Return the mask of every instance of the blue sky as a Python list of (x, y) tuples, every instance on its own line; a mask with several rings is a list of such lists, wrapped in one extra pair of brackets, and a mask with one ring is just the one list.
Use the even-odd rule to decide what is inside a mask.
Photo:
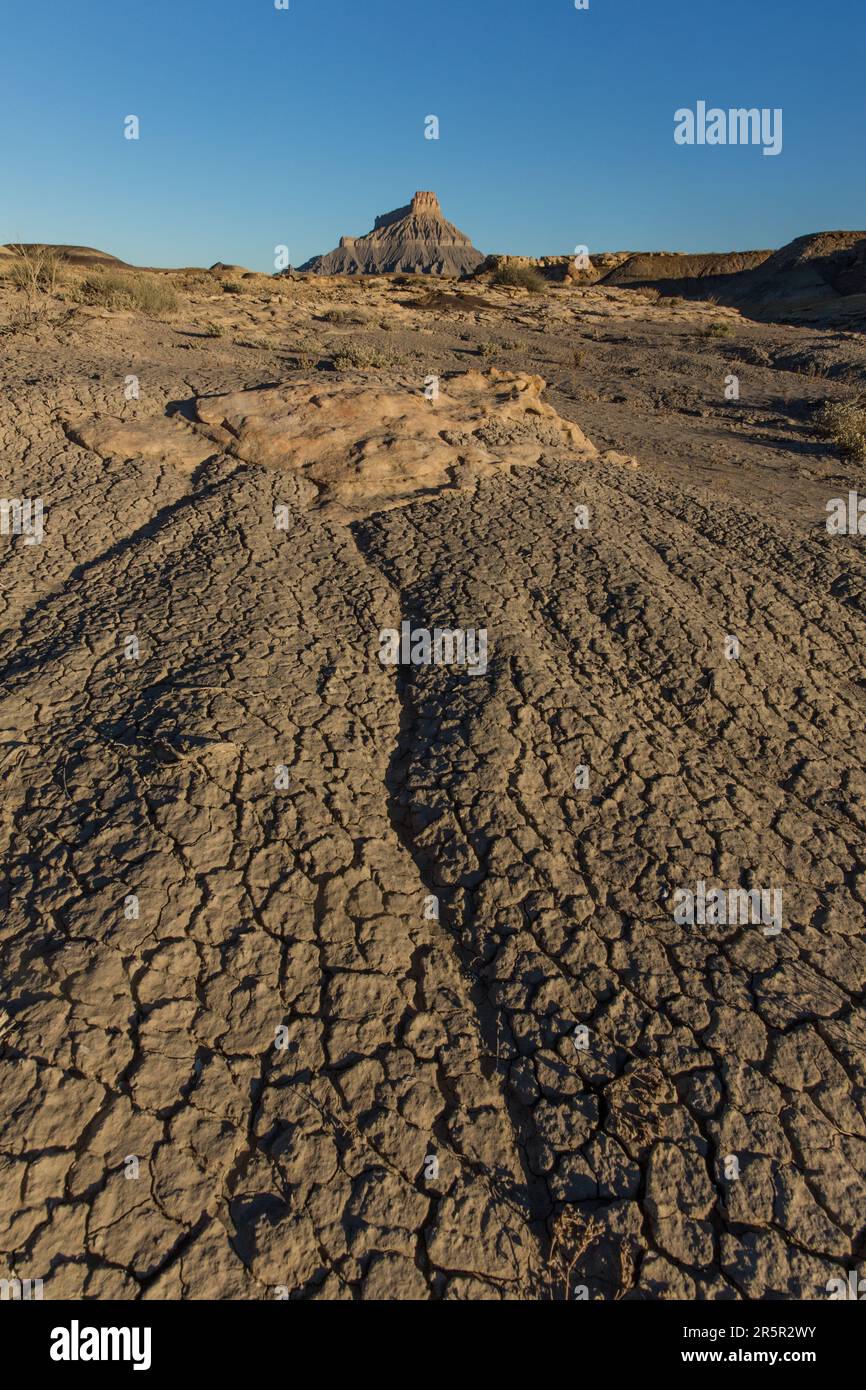
[[(863, 133), (866, 2), (858, 0), (592, 0), (588, 11), (575, 11), (574, 0), (292, 0), (286, 12), (263, 0), (5, 0), (0, 59), (0, 239), (88, 244), (142, 265), (193, 265), (221, 260), (272, 270), (275, 244), (286, 243), (294, 265), (370, 228), (375, 215), (407, 202), (417, 188), (438, 191), (445, 213), (483, 250), (532, 255), (623, 249), (720, 250), (779, 246), (800, 233), (866, 227)], [(782, 107), (785, 148), (775, 159), (752, 147), (678, 147), (673, 141), (674, 111), (702, 99), (719, 107)], [(140, 117), (140, 141), (123, 139), (124, 116)], [(434, 113), (441, 122), (439, 141), (424, 140), (424, 119)]]

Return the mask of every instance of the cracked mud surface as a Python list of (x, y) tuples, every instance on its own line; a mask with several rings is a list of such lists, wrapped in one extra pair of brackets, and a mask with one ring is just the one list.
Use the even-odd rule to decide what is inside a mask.
[[(727, 309), (656, 307), (621, 289), (485, 295), (487, 308), (446, 299), (432, 312), (396, 281), (372, 287), (296, 283), (284, 297), (192, 296), (174, 323), (82, 311), (0, 339), (6, 388), (0, 410), (4, 496), (45, 498), (43, 543), (0, 536), (3, 673), (0, 761), (4, 874), (0, 944), (0, 1237), (8, 1276), (45, 1279), (45, 1297), (416, 1299), (589, 1298), (824, 1298), (828, 1279), (866, 1270), (866, 941), (866, 778), (863, 767), (866, 625), (864, 538), (827, 535), (824, 503), (864, 480), (813, 438), (808, 409), (865, 371), (866, 353), (856, 337), (747, 323)], [(488, 670), (381, 665), (378, 633), (407, 619), (417, 628), (487, 628)], [(785, 926), (677, 924), (672, 895), (697, 884), (783, 889)], [(400, 364), (336, 372), (296, 363), (362, 341), (400, 349)], [(372, 323), (331, 329), (323, 312), (359, 301)], [(724, 401), (725, 374), (740, 373), (742, 400)], [(733, 326), (724, 345), (704, 334), (720, 318)], [(123, 401), (127, 374), (140, 376), (141, 400)], [(440, 399), (423, 398), (428, 374), (441, 376)], [(234, 336), (204, 337), (216, 316)]]

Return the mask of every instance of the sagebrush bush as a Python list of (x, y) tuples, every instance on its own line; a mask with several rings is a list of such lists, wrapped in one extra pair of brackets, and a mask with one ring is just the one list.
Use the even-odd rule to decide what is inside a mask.
[(215, 288), (213, 278), (207, 271), (185, 270), (170, 276), (171, 283), (182, 292), (188, 294), (200, 293), (205, 295), (214, 293)]
[(322, 315), (323, 320), (334, 325), (363, 325), (369, 322), (371, 316), (366, 312), (355, 309), (331, 308)]
[(110, 309), (131, 310), (153, 317), (160, 317), (175, 311), (178, 306), (178, 296), (171, 282), (166, 278), (144, 272), (98, 269), (90, 272), (81, 280), (77, 288), (76, 297), (84, 304)]
[(406, 359), (403, 355), (393, 351), (363, 344), (342, 345), (331, 351), (332, 360), (338, 370), (356, 369), (370, 367), (381, 368), (398, 367), (404, 364)]
[(492, 283), (499, 286), (507, 287), (522, 288), (534, 293), (540, 293), (546, 289), (547, 283), (542, 275), (532, 267), (503, 264), (498, 267), (494, 273)]
[(836, 402), (826, 402), (820, 411), (819, 419), (822, 432), (829, 437), (842, 455), (862, 462), (866, 460), (866, 407), (861, 399), (852, 401)]

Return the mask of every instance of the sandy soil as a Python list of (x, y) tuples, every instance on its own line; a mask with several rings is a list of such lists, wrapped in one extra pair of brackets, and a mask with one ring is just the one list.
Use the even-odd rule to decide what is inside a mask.
[[(864, 386), (866, 347), (855, 334), (756, 324), (713, 304), (656, 304), (627, 289), (551, 287), (545, 294), (420, 283), (241, 279), (232, 294), (200, 274), (167, 322), (53, 301), (36, 325), (18, 326), (19, 292), (0, 286), (2, 496), (44, 498), (45, 538), (0, 537), (4, 677), (0, 742), (4, 875), (0, 945), (0, 1230), (7, 1276), (45, 1279), (45, 1297), (105, 1298), (827, 1298), (827, 1282), (864, 1265), (866, 1194), (866, 790), (862, 736), (866, 691), (866, 541), (826, 533), (826, 502), (866, 483), (815, 434), (814, 407)], [(381, 629), (486, 628), (488, 670), (381, 664)], [(677, 924), (673, 895), (696, 885), (782, 889), (785, 926)]]

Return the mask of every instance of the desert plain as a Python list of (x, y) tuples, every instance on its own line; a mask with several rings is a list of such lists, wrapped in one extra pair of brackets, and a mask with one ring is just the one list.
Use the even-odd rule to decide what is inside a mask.
[[(11, 249), (0, 267), (2, 497), (42, 499), (42, 538), (7, 524), (0, 541), (2, 853), (0, 949), (0, 1274), (43, 1282), (46, 1299), (822, 1299), (866, 1275), (866, 770), (866, 538), (828, 530), (828, 503), (866, 492), (863, 459), (821, 428), (828, 403), (857, 409), (866, 383), (863, 293), (782, 306), (669, 285), (670, 263), (631, 279), (540, 264), (529, 278), (483, 261), (468, 274), (258, 274), (234, 267), (135, 273), (76, 252), (31, 281)], [(380, 659), (383, 630), (486, 632), (485, 665)], [(714, 889), (781, 893), (782, 921), (683, 920), (677, 905)]]

